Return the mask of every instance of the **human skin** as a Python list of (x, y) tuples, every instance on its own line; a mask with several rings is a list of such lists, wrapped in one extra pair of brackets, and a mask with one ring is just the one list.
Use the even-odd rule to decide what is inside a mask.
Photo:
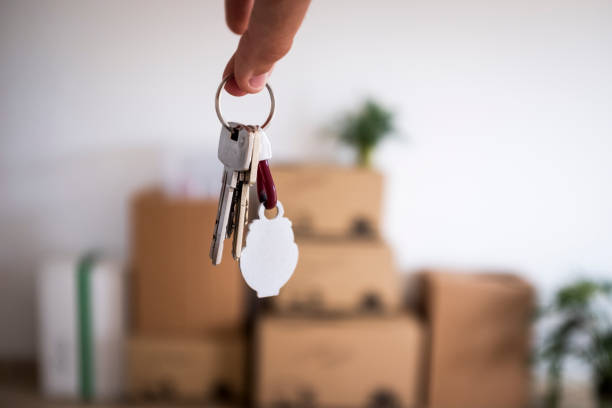
[(237, 49), (228, 62), (223, 73), (224, 78), (231, 73), (232, 77), (225, 86), (226, 91), (235, 96), (241, 96), (258, 92), (262, 90), (276, 62), (286, 55), (290, 50), (295, 36), (303, 20), (311, 0), (225, 0), (226, 22), (231, 31), (241, 36)]

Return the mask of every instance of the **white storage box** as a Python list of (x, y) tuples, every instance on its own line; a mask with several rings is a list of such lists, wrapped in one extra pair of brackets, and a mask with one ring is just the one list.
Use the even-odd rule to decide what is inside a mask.
[(49, 397), (76, 398), (87, 400), (113, 400), (121, 395), (123, 379), (123, 343), (125, 335), (126, 305), (125, 295), (126, 277), (119, 263), (87, 257), (80, 259), (76, 258), (50, 261), (41, 266), (38, 277), (39, 350), (40, 377), (43, 394)]

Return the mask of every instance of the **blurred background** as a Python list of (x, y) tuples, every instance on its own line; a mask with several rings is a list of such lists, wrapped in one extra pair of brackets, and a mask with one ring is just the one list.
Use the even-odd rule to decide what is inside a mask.
[[(299, 267), (279, 298), (264, 303), (253, 298), (228, 252), (220, 268), (209, 265), (208, 252), (222, 172), (216, 154), (220, 125), (214, 111), (214, 93), (239, 38), (226, 28), (222, 1), (0, 1), (0, 7), (0, 357), (3, 376), (11, 379), (36, 371), (36, 389), (1, 387), (0, 396), (17, 404), (59, 400), (99, 400), (227, 402), (265, 406), (428, 406), (437, 407), (594, 406), (612, 396), (612, 340), (609, 311), (612, 229), (612, 76), (612, 3), (604, 0), (530, 1), (483, 0), (313, 2), (291, 52), (276, 66), (271, 80), (277, 99), (276, 116), (266, 131), (272, 143), (271, 169), (287, 215), (293, 221), (300, 252)], [(223, 107), (227, 120), (259, 124), (269, 110), (268, 96), (263, 93), (238, 99), (224, 94)]]

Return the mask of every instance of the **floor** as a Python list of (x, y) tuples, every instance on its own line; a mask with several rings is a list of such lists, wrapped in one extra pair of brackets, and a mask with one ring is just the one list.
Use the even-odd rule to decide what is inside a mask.
[[(77, 408), (81, 407), (94, 408), (145, 408), (149, 407), (160, 408), (182, 408), (201, 405), (189, 405), (182, 403), (173, 404), (153, 403), (95, 403), (85, 404), (73, 401), (61, 400), (49, 400), (42, 397), (38, 392), (36, 381), (36, 365), (31, 362), (26, 363), (20, 362), (12, 363), (0, 362), (0, 407), (55, 408)], [(586, 384), (565, 384), (561, 408), (596, 408), (590, 387)], [(535, 400), (540, 402), (545, 388), (542, 382), (536, 381), (534, 388)], [(540, 404), (534, 403), (532, 407), (537, 408)]]

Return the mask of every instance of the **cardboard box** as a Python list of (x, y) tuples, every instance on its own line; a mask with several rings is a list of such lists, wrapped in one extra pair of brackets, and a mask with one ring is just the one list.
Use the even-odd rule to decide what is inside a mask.
[(407, 407), (420, 406), (421, 377), (425, 336), (422, 323), (413, 317), (400, 316), (396, 317), (341, 319), (296, 319), (267, 317), (258, 325), (257, 405), (263, 408), (273, 406), (314, 406), (355, 407), (372, 406)]
[(197, 339), (136, 337), (130, 339), (127, 345), (127, 394), (132, 400), (162, 400), (202, 402), (242, 402), (245, 395), (244, 385), (245, 371), (245, 346), (243, 338), (236, 334), (222, 336), (208, 337)]
[(297, 241), (299, 248), (299, 262), (294, 274), (286, 285), (272, 301), (276, 309), (283, 312), (334, 313), (391, 312), (398, 310), (401, 302), (400, 280), (395, 267), (391, 250), (382, 242), (375, 240), (325, 240), (301, 239)]
[(426, 307), (431, 327), (431, 354), (428, 405), (432, 408), (516, 408), (529, 406), (530, 364), (530, 330), (534, 307), (533, 291), (529, 284), (514, 275), (477, 275), (435, 271), (424, 274), (426, 293)]
[(169, 199), (158, 191), (149, 191), (136, 196), (132, 203), (132, 213), (131, 258), (133, 271), (133, 324), (137, 332), (143, 334), (169, 334), (196, 335), (212, 330), (234, 330), (243, 323), (245, 286), (237, 264), (231, 257), (231, 242), (224, 247), (224, 261), (219, 265), (213, 266), (209, 257), (209, 251), (217, 210), (217, 200)]
[(284, 165), (282, 166), (273, 166), (271, 170), (277, 190), (279, 200), (283, 203), (285, 214), (292, 222), (296, 234), (331, 235), (377, 235), (379, 231), (381, 212), (383, 178), (381, 174), (370, 169), (324, 165)]

